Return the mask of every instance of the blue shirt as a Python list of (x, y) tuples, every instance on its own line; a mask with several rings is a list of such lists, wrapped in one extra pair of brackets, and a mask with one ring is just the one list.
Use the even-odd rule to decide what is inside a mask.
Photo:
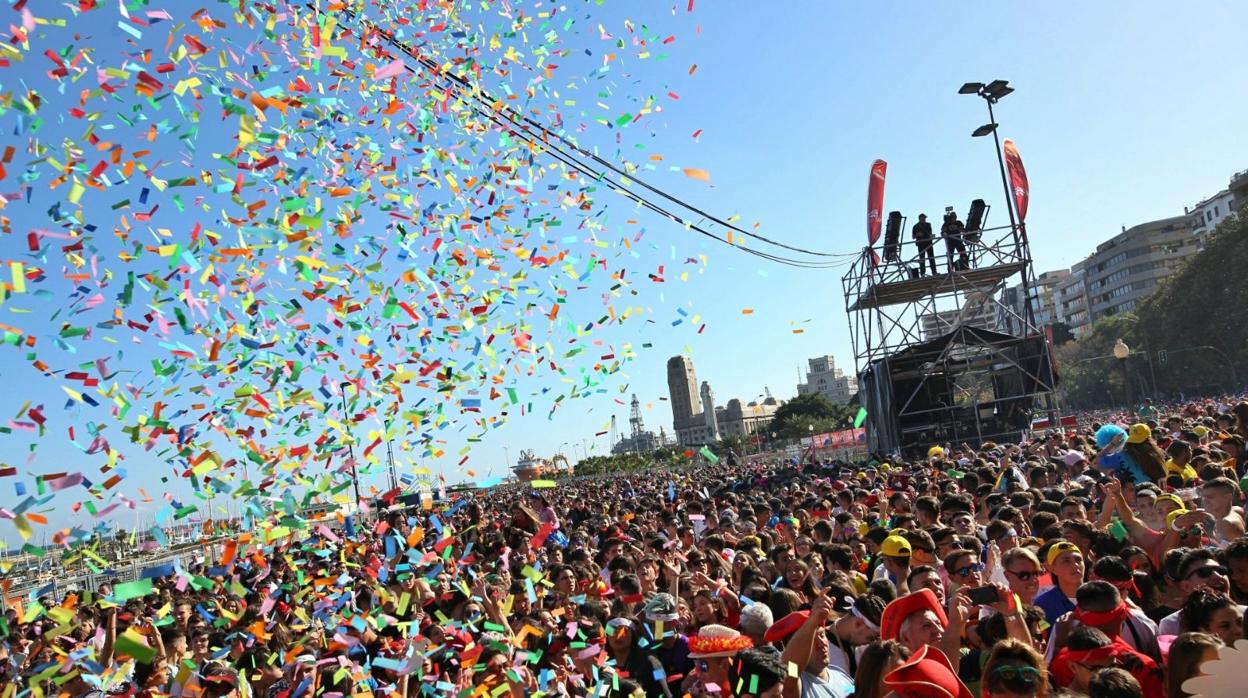
[(1076, 609), (1076, 605), (1061, 590), (1059, 585), (1054, 587), (1036, 597), (1033, 604), (1044, 611), (1046, 620), (1050, 625), (1054, 624), (1059, 617)]

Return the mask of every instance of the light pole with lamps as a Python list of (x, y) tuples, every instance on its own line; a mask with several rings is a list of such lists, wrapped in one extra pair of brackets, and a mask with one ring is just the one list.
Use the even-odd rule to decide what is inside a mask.
[[(993, 138), (1011, 226), (1012, 234), (1016, 248), (1020, 248), (1026, 258), (1030, 259), (1029, 245), (1024, 228), (1018, 224), (1014, 208), (1013, 191), (1009, 183), (998, 131), (1000, 126), (995, 120), (993, 105), (1015, 90), (1004, 80), (998, 79), (987, 83), (973, 82), (965, 83), (959, 90), (959, 94), (974, 95), (983, 98), (986, 102), (990, 119), (989, 123), (976, 128), (971, 135), (977, 138), (991, 134)], [(1024, 271), (1023, 278), (1023, 290), (1025, 298), (1026, 320), (1030, 326), (1035, 324), (1034, 316), (1030, 301), (1030, 280)]]
[(361, 497), (359, 487), (358, 477), (349, 424), (350, 420), (347, 411), (346, 388), (352, 385), (349, 381), (344, 381), (339, 384), (344, 424), (344, 428), (347, 429), (347, 435), (348, 439), (347, 443), (349, 456), (351, 464), (351, 471), (354, 493), (358, 513), (361, 508)]

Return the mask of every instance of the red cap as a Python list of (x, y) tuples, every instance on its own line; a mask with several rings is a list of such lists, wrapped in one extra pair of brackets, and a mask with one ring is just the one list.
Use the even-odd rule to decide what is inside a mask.
[(942, 625), (948, 626), (948, 620), (946, 614), (934, 592), (925, 588), (898, 598), (889, 603), (882, 613), (880, 625), (880, 640), (895, 640), (898, 634), (903, 621), (908, 617), (924, 610), (931, 610), (936, 614)]
[(810, 616), (810, 610), (804, 610), (791, 613), (772, 624), (764, 634), (764, 641), (768, 643), (778, 642), (786, 639), (798, 630)]
[(884, 677), (885, 686), (893, 691), (901, 698), (975, 698), (968, 688), (960, 681), (949, 660), (941, 651), (928, 645), (924, 645), (908, 659)]

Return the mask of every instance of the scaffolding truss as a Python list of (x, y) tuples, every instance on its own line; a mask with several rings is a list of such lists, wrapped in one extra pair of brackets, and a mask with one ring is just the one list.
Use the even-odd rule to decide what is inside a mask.
[[(873, 450), (884, 453), (921, 453), (933, 444), (1012, 439), (1030, 427), (1033, 412), (1039, 407), (1052, 412), (1052, 392), (1057, 382), (1044, 329), (1035, 324), (1032, 267), (1024, 232), (1011, 226), (972, 232), (964, 237), (965, 254), (958, 254), (937, 237), (936, 272), (920, 270), (921, 248), (913, 241), (892, 241), (887, 245), (864, 249), (842, 279), (859, 383), (868, 413), (868, 439)], [(1016, 283), (1023, 289), (1014, 303), (1002, 302), (1002, 290)]]

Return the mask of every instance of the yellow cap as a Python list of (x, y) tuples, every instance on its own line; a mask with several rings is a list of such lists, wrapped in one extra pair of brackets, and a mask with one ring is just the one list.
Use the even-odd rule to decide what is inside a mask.
[(1157, 496), (1154, 502), (1154, 507), (1158, 502), (1165, 501), (1173, 502), (1180, 510), (1185, 508), (1183, 501), (1175, 494), (1168, 493)]
[(1058, 557), (1063, 554), (1069, 552), (1080, 552), (1079, 548), (1074, 544), (1063, 540), (1059, 540), (1052, 545), (1047, 552), (1046, 561), (1047, 565), (1052, 566)]
[(1168, 513), (1166, 517), (1166, 529), (1172, 529), (1176, 519), (1188, 513), (1186, 509), (1180, 508)]
[(907, 539), (898, 535), (890, 535), (882, 541), (880, 548), (880, 554), (891, 557), (907, 557), (911, 555), (912, 547)]
[(1131, 426), (1128, 433), (1127, 443), (1137, 444), (1146, 442), (1151, 436), (1151, 430), (1146, 424), (1138, 423)]

